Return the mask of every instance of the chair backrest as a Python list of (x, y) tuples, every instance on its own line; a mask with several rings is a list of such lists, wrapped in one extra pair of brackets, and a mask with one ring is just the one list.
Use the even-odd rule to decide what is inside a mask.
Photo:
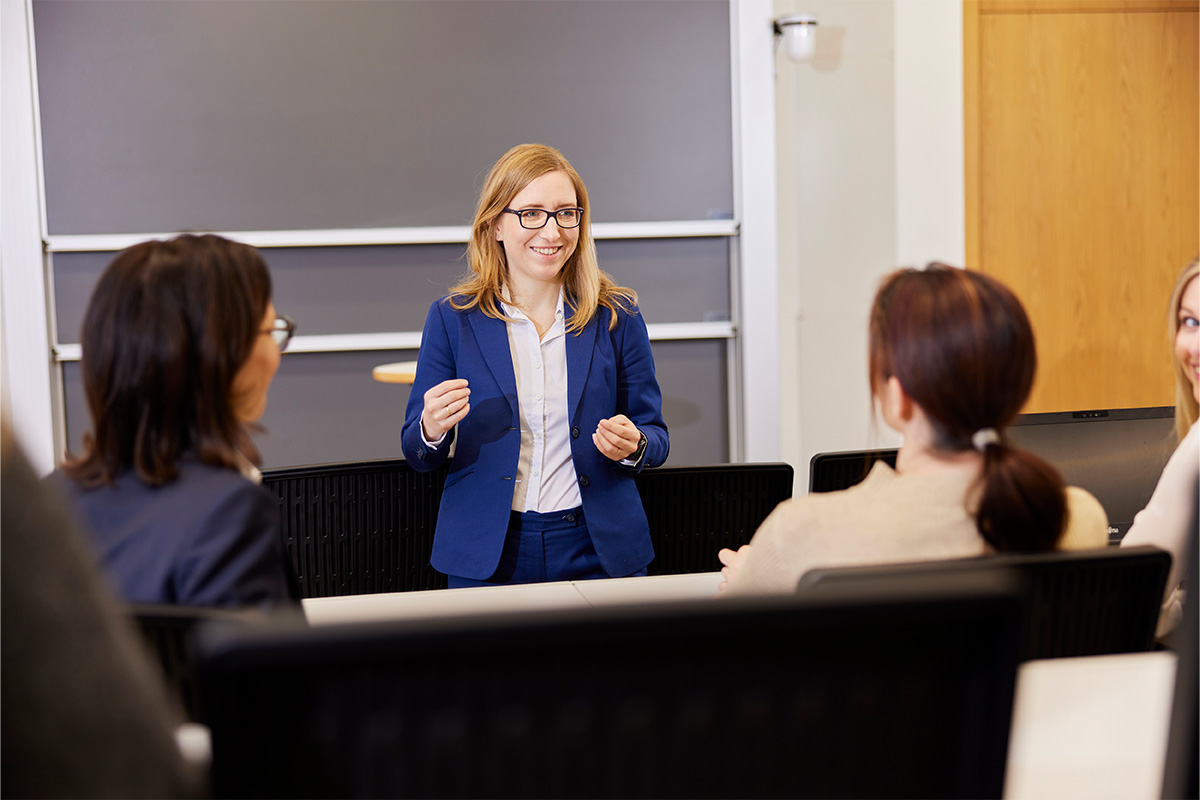
[(809, 493), (818, 493), (843, 490), (859, 483), (864, 479), (876, 461), (882, 460), (894, 468), (898, 452), (896, 449), (864, 450), (817, 453), (810, 459), (809, 486)]
[(203, 722), (203, 709), (196, 669), (194, 637), (199, 625), (205, 622), (246, 623), (263, 618), (261, 612), (185, 606), (148, 604), (125, 604), (124, 608), (141, 634), (152, 655), (160, 665), (169, 691), (176, 698), (190, 721)]
[[(305, 598), (444, 588), (447, 579), (428, 564), (447, 467), (422, 474), (400, 459), (264, 470), (263, 484), (279, 499), (283, 537)], [(786, 463), (659, 467), (645, 470), (636, 479), (648, 520), (656, 556), (649, 568), (650, 574), (679, 574), (719, 570), (716, 554), (723, 547), (737, 547), (748, 542), (762, 520), (783, 500), (792, 496), (793, 469)]]
[(720, 797), (746, 796), (945, 797), (1001, 796), (1019, 643), (1020, 603), (1017, 587), (997, 581), (884, 596), (870, 591), (839, 597), (706, 601), (382, 624), (202, 632), (201, 671), (212, 733), (215, 796)]
[(1155, 630), (1171, 560), (1169, 552), (1146, 546), (1024, 555), (1007, 554), (977, 558), (854, 567), (813, 569), (801, 576), (798, 592), (818, 592), (831, 585), (898, 588), (910, 585), (935, 585), (940, 581), (1012, 571), (1019, 577), (1026, 599), (1026, 617), (1021, 658), (1028, 659), (1146, 651), (1153, 648)]
[(304, 598), (445, 588), (447, 578), (430, 566), (433, 538), (447, 467), (427, 472), (416, 471), (403, 459), (381, 460), (263, 470), (263, 486), (278, 496), (284, 545), (294, 565)]
[(648, 520), (655, 557), (648, 570), (651, 575), (696, 573), (721, 570), (717, 554), (721, 548), (737, 548), (749, 542), (758, 527), (780, 502), (792, 496), (794, 469), (787, 463), (746, 463), (708, 466), (662, 467), (644, 470), (635, 478)]

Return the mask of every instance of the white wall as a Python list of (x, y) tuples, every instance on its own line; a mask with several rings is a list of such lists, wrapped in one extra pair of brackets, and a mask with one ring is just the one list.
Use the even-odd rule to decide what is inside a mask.
[(898, 265), (919, 265), (936, 260), (959, 266), (965, 266), (965, 208), (962, 3), (958, 0), (896, 0), (894, 8), (895, 34), (895, 119), (896, 147), (897, 257)]
[(780, 460), (779, 436), (780, 416), (780, 358), (777, 307), (770, 299), (778, 296), (778, 211), (776, 205), (778, 174), (774, 158), (777, 126), (772, 79), (773, 18), (771, 0), (742, 0), (731, 4), (732, 68), (735, 176), (735, 217), (741, 221), (737, 256), (739, 267), (735, 298), (742, 372), (737, 399), (739, 409), (732, 409), (731, 417), (742, 421), (741, 437), (731, 435), (731, 444), (740, 441), (741, 447), (734, 446), (730, 459), (763, 462)]
[(35, 103), (31, 71), (31, 44), (27, 3), (19, 0), (0, 0), (0, 185), (4, 185), (0, 198), (0, 295), (3, 368), (0, 372), (6, 413), (10, 418), (16, 435), (36, 469), (44, 473), (53, 468), (54, 436), (50, 374), (52, 361), (47, 324), (47, 311), (42, 250), (42, 219), (35, 140)]
[(796, 493), (807, 491), (809, 459), (818, 452), (895, 446), (899, 439), (881, 423), (873, 423), (866, 373), (867, 317), (878, 279), (898, 265), (917, 264), (936, 258), (961, 265), (964, 256), (961, 55), (961, 6), (958, 0), (775, 0), (775, 14), (812, 13), (819, 19), (814, 60), (797, 65), (777, 55), (777, 121), (779, 166), (780, 256), (781, 456), (797, 468)]

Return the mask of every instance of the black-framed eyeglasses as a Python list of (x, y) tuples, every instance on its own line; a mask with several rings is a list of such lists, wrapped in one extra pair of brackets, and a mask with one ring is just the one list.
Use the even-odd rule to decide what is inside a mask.
[(287, 347), (295, 333), (296, 325), (290, 318), (285, 315), (277, 315), (272, 328), (262, 332), (270, 335), (277, 345), (282, 353)]
[(578, 227), (581, 223), (584, 209), (580, 207), (566, 207), (552, 212), (542, 209), (529, 208), (516, 210), (508, 208), (503, 209), (504, 213), (514, 214), (523, 228), (530, 229), (539, 229), (544, 227), (552, 216), (556, 219), (557, 225), (561, 228), (569, 229)]

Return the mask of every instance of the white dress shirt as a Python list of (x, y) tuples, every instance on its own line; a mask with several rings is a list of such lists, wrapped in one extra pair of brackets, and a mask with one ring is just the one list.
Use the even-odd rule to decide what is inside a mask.
[(544, 513), (581, 506), (582, 502), (570, 447), (570, 425), (567, 394), (566, 338), (563, 295), (560, 289), (554, 322), (540, 339), (533, 322), (517, 308), (502, 302), (502, 311), (514, 321), (506, 325), (516, 381), (519, 409), (521, 442), (512, 509), (519, 512), (531, 511)]

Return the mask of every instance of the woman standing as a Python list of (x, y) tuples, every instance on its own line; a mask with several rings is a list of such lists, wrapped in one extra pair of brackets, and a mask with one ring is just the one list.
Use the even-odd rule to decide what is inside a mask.
[(653, 556), (646, 517), (633, 478), (643, 467), (662, 464), (670, 449), (649, 339), (632, 290), (618, 286), (599, 268), (590, 231), (588, 194), (582, 179), (561, 153), (545, 145), (526, 144), (512, 148), (491, 169), (479, 199), (468, 251), (470, 274), (429, 310), (401, 437), (404, 454), (414, 468), (425, 472), (443, 465), (455, 447), (438, 515), (431, 565), (448, 575), (450, 587), (642, 575)]
[(1167, 550), (1173, 555), (1157, 632), (1160, 637), (1177, 627), (1182, 617), (1188, 550), (1197, 546), (1198, 532), (1191, 526), (1200, 491), (1200, 425), (1196, 425), (1200, 403), (1200, 258), (1183, 268), (1172, 293), (1168, 318), (1176, 387), (1175, 432), (1180, 443), (1166, 465), (1148, 505), (1136, 515), (1133, 525), (1122, 539), (1121, 546), (1154, 545)]
[(148, 241), (122, 251), (104, 271), (89, 302), (82, 331), (82, 377), (94, 431), (85, 437), (83, 455), (68, 459), (60, 473), (108, 573), (126, 601), (206, 606), (289, 606), (300, 599), (298, 584), (282, 544), (277, 503), (260, 485), (259, 454), (246, 429), (265, 412), (268, 389), (295, 326), (275, 312), (269, 271), (257, 249), (213, 235), (182, 235), (167, 241)]
[(812, 568), (973, 557), (996, 552), (1024, 552), (1105, 547), (1108, 521), (1098, 501), (1083, 489), (1065, 486), (1051, 465), (1009, 443), (1004, 432), (1028, 398), (1037, 365), (1032, 328), (1018, 299), (1003, 284), (983, 274), (932, 263), (926, 270), (900, 270), (885, 278), (875, 298), (869, 326), (869, 378), (874, 400), (886, 424), (903, 435), (895, 470), (878, 461), (863, 482), (847, 490), (786, 500), (763, 522), (748, 546), (720, 552), (726, 580), (721, 586), (729, 593), (793, 592), (801, 575)]

